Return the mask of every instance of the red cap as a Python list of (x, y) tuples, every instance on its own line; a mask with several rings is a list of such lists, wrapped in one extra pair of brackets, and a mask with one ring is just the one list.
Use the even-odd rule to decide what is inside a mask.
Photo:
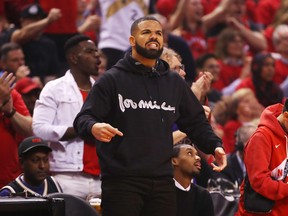
[(22, 94), (26, 94), (35, 89), (40, 89), (41, 91), (41, 87), (29, 77), (25, 77), (21, 79), (16, 82), (16, 84), (15, 88), (18, 92)]

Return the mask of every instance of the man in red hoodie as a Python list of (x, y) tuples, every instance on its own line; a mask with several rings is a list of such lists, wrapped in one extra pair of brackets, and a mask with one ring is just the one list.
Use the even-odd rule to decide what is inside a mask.
[[(288, 154), (287, 150), (288, 146), (288, 100), (286, 100), (285, 105), (281, 104), (275, 104), (268, 107), (264, 110), (260, 118), (260, 122), (256, 131), (251, 137), (244, 150), (244, 160), (251, 187), (258, 193), (267, 198), (276, 201), (270, 213), (264, 215), (275, 216), (279, 216), (288, 213), (288, 188), (287, 167), (287, 160)], [(250, 213), (245, 210), (243, 196), (245, 196), (244, 189), (243, 191), (244, 185), (243, 182), (240, 189), (241, 190), (241, 194), (237, 216), (241, 215), (250, 216), (260, 214)]]

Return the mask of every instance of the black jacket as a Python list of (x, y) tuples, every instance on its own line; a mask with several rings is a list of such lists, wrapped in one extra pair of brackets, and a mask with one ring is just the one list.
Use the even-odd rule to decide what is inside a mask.
[(105, 122), (120, 130), (125, 135), (122, 137), (116, 136), (108, 143), (96, 142), (96, 146), (101, 168), (102, 177), (111, 176), (145, 176), (149, 177), (166, 176), (172, 176), (171, 156), (173, 143), (172, 140), (172, 125), (175, 121), (180, 129), (188, 135), (195, 142), (202, 151), (213, 154), (216, 146), (221, 146), (221, 139), (214, 134), (210, 125), (206, 118), (202, 107), (197, 99), (183, 79), (177, 73), (169, 71), (169, 66), (165, 61), (159, 60), (155, 68), (148, 68), (136, 61), (127, 53), (123, 59), (119, 60), (117, 64), (109, 70), (95, 83), (86, 100), (80, 112), (75, 119), (74, 126), (76, 130), (82, 138), (93, 138), (91, 131), (92, 126), (98, 122)]

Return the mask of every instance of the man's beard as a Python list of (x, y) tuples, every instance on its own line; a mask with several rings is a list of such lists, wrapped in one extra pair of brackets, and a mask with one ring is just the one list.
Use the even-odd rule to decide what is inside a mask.
[(136, 46), (135, 46), (137, 53), (138, 53), (142, 56), (149, 59), (156, 59), (160, 57), (163, 51), (163, 46), (161, 49), (157, 50), (149, 50), (140, 46), (136, 41)]

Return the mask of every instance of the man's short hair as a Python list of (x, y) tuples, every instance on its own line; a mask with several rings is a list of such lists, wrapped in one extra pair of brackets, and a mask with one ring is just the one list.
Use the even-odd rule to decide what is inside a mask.
[(173, 149), (172, 158), (175, 158), (179, 156), (180, 150), (181, 148), (185, 146), (189, 146), (194, 147), (194, 145), (181, 143), (179, 144), (177, 144), (173, 145)]
[(133, 35), (135, 34), (133, 33), (137, 30), (135, 29), (138, 29), (138, 24), (144, 21), (146, 21), (150, 20), (158, 22), (161, 26), (162, 26), (159, 20), (157, 19), (153, 16), (147, 15), (149, 16), (145, 16), (138, 19), (134, 21), (132, 25), (131, 24), (130, 34)]
[(0, 58), (2, 61), (6, 60), (9, 52), (13, 50), (17, 50), (21, 49), (20, 45), (19, 45), (16, 43), (12, 42), (8, 42), (8, 43), (3, 44), (0, 49)]
[(81, 34), (78, 34), (70, 38), (65, 42), (64, 49), (65, 54), (67, 54), (70, 50), (72, 48), (78, 45), (78, 44), (83, 41), (92, 40), (89, 37)]

